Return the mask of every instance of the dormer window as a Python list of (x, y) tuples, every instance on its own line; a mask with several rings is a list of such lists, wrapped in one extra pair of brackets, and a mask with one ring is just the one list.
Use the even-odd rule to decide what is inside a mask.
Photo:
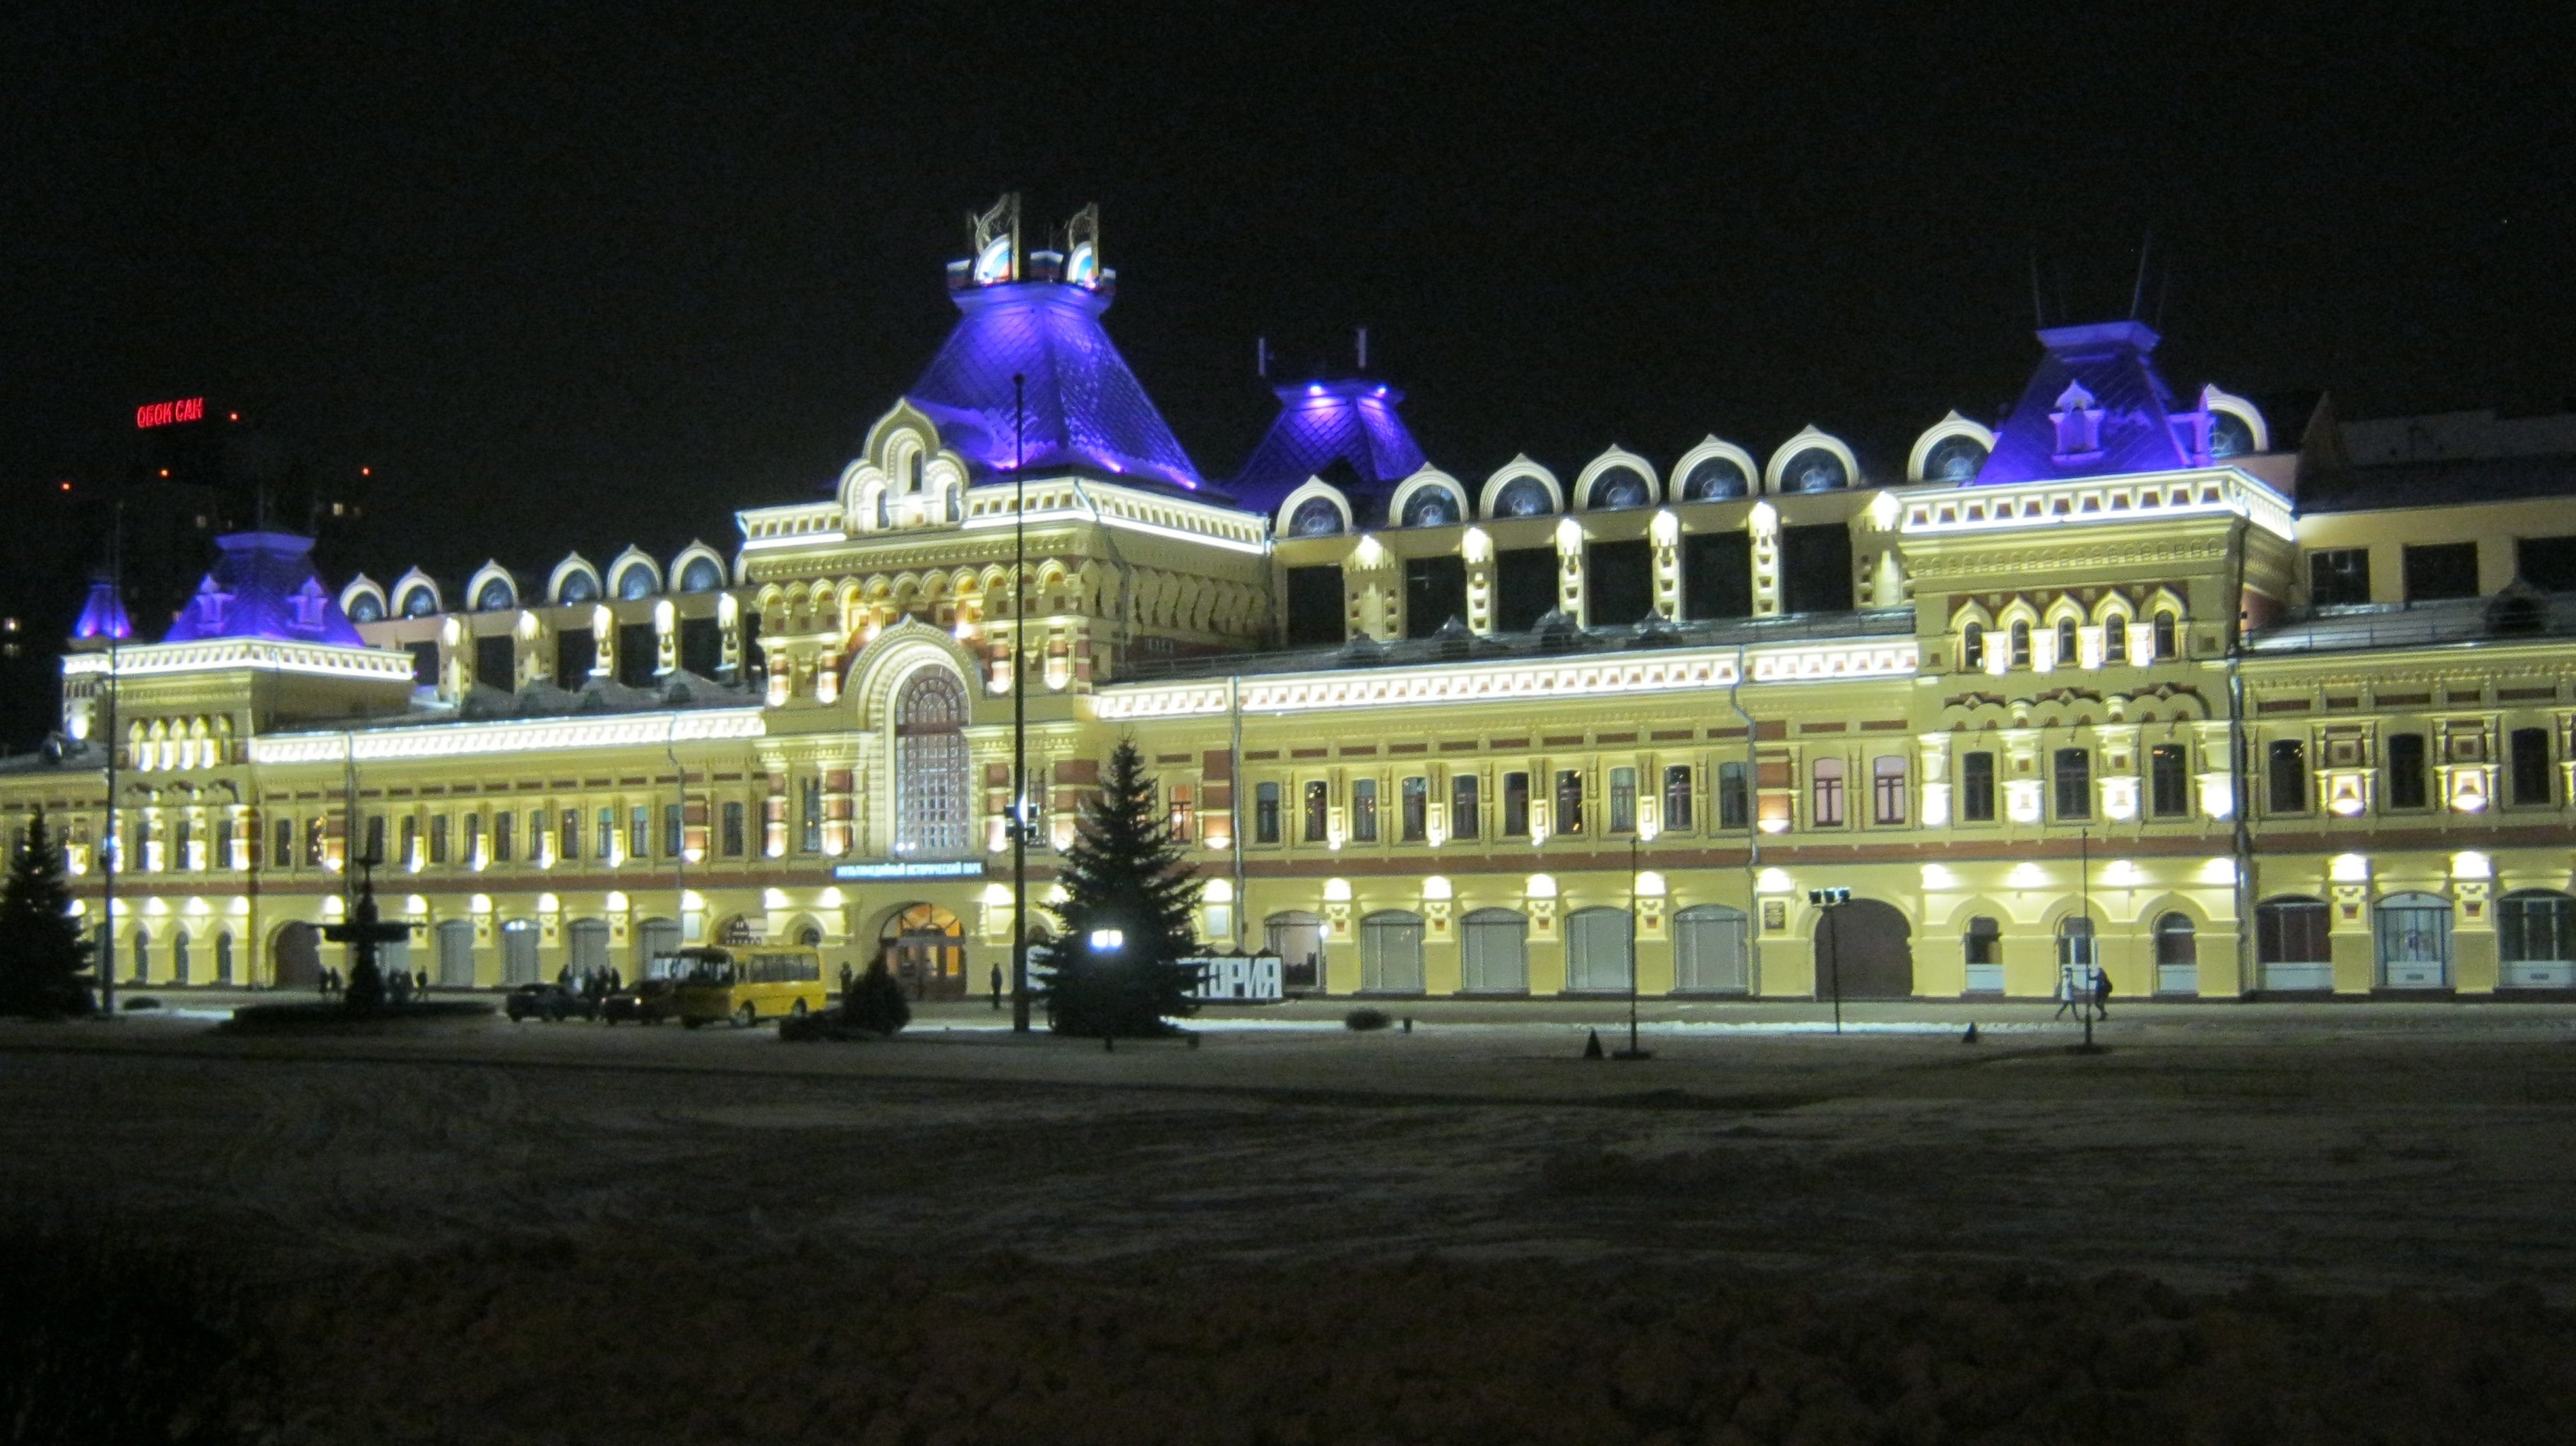
[(2055, 461), (2063, 462), (2086, 460), (2101, 454), (2100, 425), (2103, 414), (2093, 395), (2078, 382), (2071, 383), (2057, 400), (2056, 409), (2049, 414), (2056, 427)]
[(200, 633), (211, 634), (222, 630), (233, 594), (218, 588), (210, 576), (202, 585), (191, 602), (197, 612)]
[(322, 625), (327, 599), (316, 580), (308, 579), (303, 588), (288, 600), (294, 616), (294, 626), (299, 630), (318, 630)]

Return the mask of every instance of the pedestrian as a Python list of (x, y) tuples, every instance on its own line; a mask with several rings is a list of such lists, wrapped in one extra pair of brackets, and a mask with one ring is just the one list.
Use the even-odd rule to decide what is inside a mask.
[(846, 959), (839, 968), (840, 994), (845, 1000), (851, 995), (854, 983), (853, 968)]
[(2076, 981), (2076, 964), (2062, 963), (2056, 992), (2059, 1003), (2052, 1019), (2061, 1019), (2067, 1017), (2071, 1009), (2080, 1012), (2080, 995)]
[(318, 973), (316, 984), (318, 994), (327, 999), (331, 992), (330, 970), (326, 969)]
[(1003, 988), (1003, 974), (997, 962), (991, 967), (990, 976), (991, 1008), (998, 1013), (1000, 1008)]
[(2091, 999), (2097, 1020), (2107, 1020), (2107, 1002), (2113, 991), (2113, 985), (2106, 971), (2096, 966), (2093, 972)]
[(415, 994), (424, 997), (429, 993), (429, 977), (425, 969), (415, 971), (414, 976)]

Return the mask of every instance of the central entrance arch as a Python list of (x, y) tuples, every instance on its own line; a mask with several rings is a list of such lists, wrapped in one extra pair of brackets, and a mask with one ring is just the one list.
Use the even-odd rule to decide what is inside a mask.
[(1815, 935), (1816, 996), (1821, 999), (1836, 994), (1835, 977), (1838, 971), (1840, 999), (1909, 999), (1914, 992), (1910, 946), (1910, 926), (1902, 912), (1881, 900), (1855, 899), (1826, 911)]
[(966, 991), (966, 954), (961, 921), (952, 913), (933, 904), (917, 903), (902, 907), (889, 917), (879, 933), (889, 970), (915, 999), (950, 999), (963, 997)]

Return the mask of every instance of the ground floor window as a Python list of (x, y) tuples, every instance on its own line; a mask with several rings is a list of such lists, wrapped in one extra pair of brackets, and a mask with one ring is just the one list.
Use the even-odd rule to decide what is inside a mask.
[(1367, 916), (1362, 922), (1362, 991), (1376, 993), (1421, 993), (1424, 987), (1422, 944), (1424, 921), (1420, 915), (1402, 911), (1385, 911)]
[(1680, 910), (1672, 919), (1676, 991), (1692, 993), (1741, 994), (1749, 992), (1750, 983), (1747, 953), (1747, 917), (1742, 911), (1723, 905), (1700, 905)]
[(2377, 910), (2376, 935), (2381, 987), (2394, 989), (2443, 988), (2450, 983), (2451, 909), (2447, 899), (2427, 893), (2401, 893), (2382, 900)]
[(2576, 988), (2576, 944), (2576, 898), (2554, 891), (2532, 890), (2509, 894), (2499, 902), (2498, 914), (2501, 985), (2508, 988)]
[(2327, 905), (2321, 900), (2296, 895), (2264, 900), (2256, 906), (2256, 950), (2260, 989), (2268, 991), (2321, 991), (2333, 988)]
[(1527, 918), (1509, 909), (1487, 909), (1471, 912), (1462, 920), (1463, 988), (1468, 993), (1526, 993), (1528, 986), (1526, 954)]

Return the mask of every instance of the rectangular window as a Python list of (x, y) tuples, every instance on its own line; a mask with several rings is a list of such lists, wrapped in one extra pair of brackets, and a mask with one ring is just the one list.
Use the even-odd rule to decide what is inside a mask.
[(1995, 819), (1996, 783), (1993, 752), (1975, 751), (1962, 756), (1959, 818), (1969, 822), (1990, 822)]
[(610, 860), (616, 852), (616, 813), (612, 807), (600, 807), (596, 813), (595, 856), (603, 860)]
[(1321, 843), (1328, 841), (1329, 803), (1329, 787), (1325, 782), (1318, 780), (1305, 783), (1303, 794), (1303, 841), (1310, 843)]
[(1781, 534), (1781, 568), (1782, 612), (1789, 613), (1850, 611), (1854, 606), (1853, 567), (1850, 533), (1844, 524), (1834, 523), (1783, 527)]
[(2344, 548), (2318, 551), (2310, 555), (2310, 602), (2316, 606), (2335, 606), (2365, 604), (2370, 601), (2369, 556), (2367, 548)]
[[(508, 811), (498, 811), (493, 820), (491, 848), (491, 859), (496, 862), (510, 862), (514, 855), (515, 815)], [(532, 848), (536, 839), (532, 835)]]
[(1286, 643), (1291, 647), (1340, 645), (1344, 640), (1343, 578), (1338, 565), (1287, 568)]
[(1255, 843), (1274, 844), (1280, 842), (1281, 817), (1281, 786), (1275, 782), (1263, 782), (1256, 786)]
[(822, 781), (818, 778), (806, 778), (799, 782), (799, 852), (811, 854), (822, 850), (823, 819)]
[(1812, 766), (1810, 824), (1817, 827), (1833, 827), (1842, 825), (1845, 820), (1845, 781), (1843, 760), (1836, 758), (1816, 759)]
[(2150, 810), (2153, 816), (2163, 818), (2183, 817), (2190, 811), (2187, 771), (2187, 752), (2184, 745), (2155, 745), (2150, 751)]
[(1584, 581), (1586, 623), (1593, 627), (1631, 627), (1653, 613), (1653, 574), (1652, 543), (1645, 539), (1590, 543), (1585, 550)]
[(430, 818), (429, 846), (429, 863), (443, 865), (450, 861), (450, 846), (451, 824), (449, 816), (440, 813)]
[(413, 661), (413, 683), (416, 688), (437, 689), (441, 682), (441, 659), (439, 645), (433, 640), (406, 645)]
[(1405, 564), (1405, 637), (1430, 638), (1453, 618), (1464, 628), (1466, 616), (1466, 565), (1462, 556), (1452, 555), (1406, 559)]
[(1686, 831), (1693, 827), (1693, 781), (1691, 768), (1687, 765), (1669, 765), (1664, 768), (1663, 784), (1662, 826), (1667, 831)]
[(678, 660), (680, 669), (712, 680), (721, 667), (721, 633), (718, 619), (711, 617), (680, 619), (678, 626)]
[(1530, 775), (1525, 772), (1506, 772), (1502, 779), (1503, 833), (1504, 837), (1525, 837), (1530, 831)]
[(1169, 833), (1175, 841), (1188, 842), (1193, 838), (1192, 828), (1194, 795), (1192, 785), (1176, 784), (1170, 788), (1166, 814)]
[(590, 629), (567, 629), (557, 633), (554, 678), (557, 687), (569, 691), (579, 691), (589, 680), (596, 661), (597, 646), (595, 635)]
[(685, 846), (685, 819), (683, 805), (676, 803), (663, 805), (663, 856), (667, 858), (678, 858), (682, 856)]
[(659, 647), (657, 635), (651, 622), (621, 624), (617, 629), (614, 677), (621, 685), (638, 688), (649, 687), (653, 682), (659, 665)]
[(475, 641), (476, 681), (479, 685), (507, 693), (516, 691), (514, 638), (506, 633), (479, 637)]
[(631, 858), (646, 859), (651, 857), (650, 805), (633, 805), (629, 808), (627, 853)]
[(1681, 545), (1682, 599), (1684, 618), (1692, 620), (1745, 618), (1752, 615), (1754, 580), (1749, 532), (1734, 531), (1685, 535)]
[(305, 830), (304, 863), (306, 867), (320, 867), (324, 861), (325, 845), (328, 828), (326, 817), (317, 815), (308, 821)]
[(560, 812), (558, 845), (561, 859), (568, 861), (578, 860), (581, 856), (582, 828), (582, 814), (578, 809), (566, 808)]
[(401, 821), (400, 837), (401, 843), (401, 864), (408, 867), (419, 858), (419, 819), (414, 816), (406, 816)]
[(2408, 545), (2402, 550), (2406, 600), (2412, 602), (2473, 597), (2479, 595), (2478, 544), (2471, 542), (2430, 545)]
[(1747, 764), (1739, 762), (1726, 762), (1719, 765), (1717, 775), (1718, 826), (1723, 830), (1741, 830), (1749, 827), (1751, 818), (1751, 795)]
[(1872, 767), (1873, 819), (1878, 825), (1901, 825), (1906, 821), (1908, 789), (1906, 760), (1900, 756), (1881, 756), (1874, 759)]
[(1584, 833), (1584, 778), (1579, 770), (1559, 770), (1555, 777), (1554, 829), (1561, 835), (1578, 835)]
[(386, 833), (385, 816), (381, 814), (371, 814), (367, 817), (362, 858), (381, 865), (385, 860), (384, 850)]
[(1460, 773), (1452, 775), (1451, 786), (1450, 833), (1452, 838), (1473, 839), (1480, 837), (1479, 777), (1471, 773)]
[(2515, 805), (2530, 806), (2553, 804), (2555, 793), (2548, 732), (2540, 728), (2525, 728), (2512, 731), (2509, 741), (2511, 800)]
[(467, 863), (487, 862), (483, 816), (478, 813), (470, 813), (464, 817), (464, 847)]
[(721, 854), (728, 858), (739, 858), (745, 854), (745, 806), (738, 802), (724, 802), (721, 809)]
[(2269, 745), (2268, 793), (2270, 812), (2288, 814), (2305, 813), (2307, 806), (2307, 775), (2303, 743), (2297, 740), (2273, 740)]
[(2081, 748), (2057, 749), (2054, 756), (2055, 814), (2059, 819), (2082, 820), (2091, 818), (2092, 795), (2089, 752)]
[(176, 821), (169, 867), (182, 870), (192, 867), (189, 857), (193, 840), (193, 822), (186, 817)]
[(2104, 662), (2111, 665), (2125, 665), (2128, 661), (2128, 644), (2127, 619), (2119, 613), (2108, 614), (2104, 627)]
[(1494, 569), (1495, 606), (1494, 625), (1497, 632), (1516, 633), (1529, 631), (1543, 615), (1557, 608), (1559, 571), (1558, 557), (1553, 547), (1502, 549), (1495, 554)]
[(1428, 811), (1428, 779), (1422, 776), (1406, 776), (1400, 782), (1401, 837), (1404, 842), (1421, 842), (1427, 838)]
[(2386, 754), (2387, 788), (2386, 806), (2393, 809), (2419, 809), (2427, 806), (2428, 797), (2425, 735), (2412, 733), (2400, 733), (2388, 737)]
[(294, 862), (295, 823), (291, 818), (280, 818), (275, 823), (272, 830), (271, 866), (275, 868), (290, 868)]
[(1609, 810), (1609, 831), (1613, 833), (1630, 833), (1636, 831), (1636, 770), (1631, 767), (1615, 767), (1610, 772)]
[(1354, 779), (1351, 784), (1351, 833), (1354, 841), (1373, 842), (1378, 839), (1378, 782), (1374, 779)]
[(2521, 538), (2517, 543), (2518, 570), (2522, 578), (2533, 587), (2549, 593), (2576, 592), (2576, 536)]

